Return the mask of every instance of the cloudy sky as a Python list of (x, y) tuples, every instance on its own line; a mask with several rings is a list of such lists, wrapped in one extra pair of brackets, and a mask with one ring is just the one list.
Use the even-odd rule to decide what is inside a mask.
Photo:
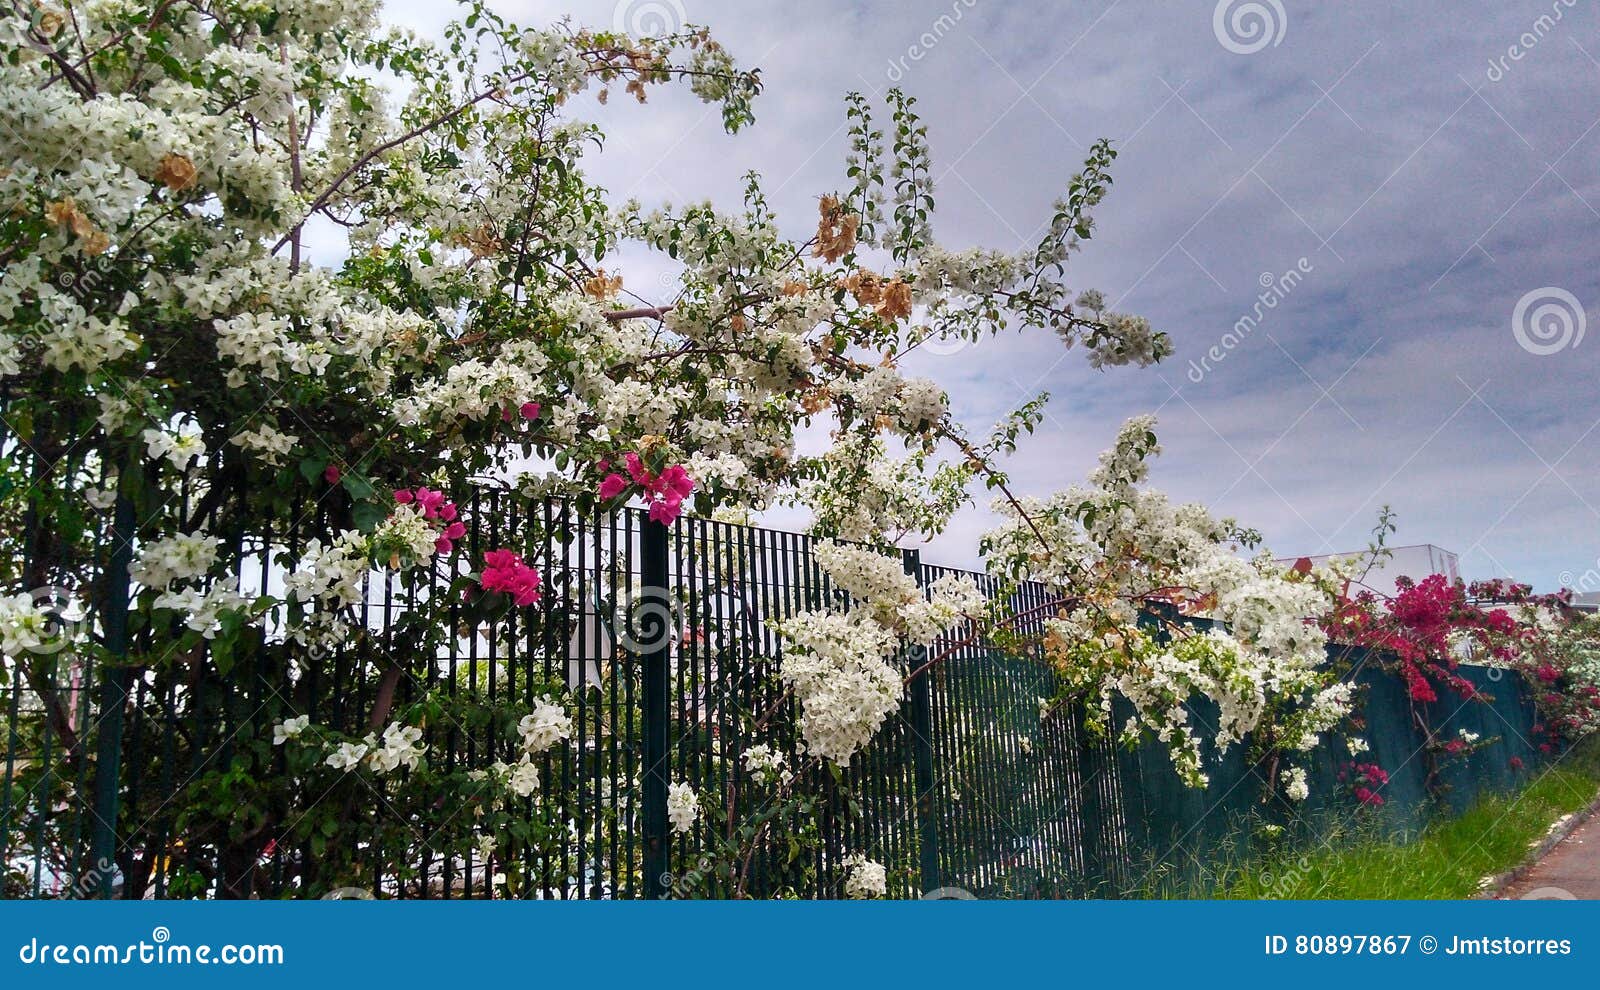
[[(1056, 197), (1095, 139), (1109, 137), (1120, 152), (1096, 236), (1068, 275), (1170, 333), (1178, 353), (1157, 368), (1094, 372), (1051, 337), (1005, 336), (951, 355), (923, 357), (915, 369), (947, 384), (956, 414), (977, 431), (1042, 389), (1054, 395), (1045, 428), (1022, 448), (1013, 466), (1018, 487), (1041, 495), (1083, 477), (1126, 416), (1156, 410), (1166, 451), (1153, 474), (1156, 485), (1260, 528), (1280, 554), (1310, 554), (1361, 548), (1382, 503), (1399, 512), (1399, 543), (1433, 543), (1459, 553), (1466, 577), (1515, 576), (1545, 589), (1584, 581), (1600, 589), (1600, 409), (1594, 400), (1600, 329), (1581, 340), (1590, 313), (1600, 321), (1600, 15), (1595, 0), (1345, 0), (1174, 0), (771, 2), (764, 0), (503, 0), (493, 6), (528, 25), (558, 19), (651, 32), (686, 22), (705, 25), (766, 83), (753, 130), (728, 138), (712, 109), (656, 88), (647, 107), (615, 99), (603, 117), (609, 144), (589, 169), (612, 193), (652, 202), (710, 198), (734, 207), (746, 169), (763, 173), (771, 200), (801, 238), (814, 223), (816, 195), (843, 186), (843, 94), (902, 87), (917, 98), (932, 140), (940, 241), (1012, 249), (1036, 243)], [(432, 35), (452, 8), (443, 0), (388, 0), (388, 19)], [(972, 509), (924, 557), (966, 564), (986, 513)], [(652, 276), (629, 274), (629, 288), (650, 296)]]

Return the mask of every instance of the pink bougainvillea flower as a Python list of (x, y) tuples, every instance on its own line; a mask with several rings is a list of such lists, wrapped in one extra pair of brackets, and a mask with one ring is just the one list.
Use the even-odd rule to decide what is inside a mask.
[(539, 589), (541, 582), (539, 574), (517, 555), (507, 548), (486, 552), (480, 582), (484, 590), (504, 593), (511, 597), (515, 604), (520, 607), (531, 605), (540, 599)]
[(453, 543), (451, 539), (442, 536), (435, 540), (435, 548), (438, 553), (447, 554), (451, 552), (453, 548)]
[[(682, 465), (668, 465), (658, 475), (648, 469), (638, 452), (628, 452), (622, 457), (628, 475), (645, 496), (650, 520), (670, 525), (682, 515), (684, 501), (694, 490), (694, 482)], [(628, 482), (620, 473), (612, 472), (606, 474), (599, 487), (599, 496), (606, 501), (620, 496), (626, 489)], [(606, 472), (610, 465), (610, 461), (602, 460), (596, 465), (600, 471)]]
[(451, 540), (459, 539), (466, 534), (466, 527), (461, 521), (453, 521), (443, 531), (443, 538)]
[(520, 415), (525, 420), (532, 420), (537, 419), (540, 414), (542, 408), (540, 403), (530, 401), (522, 404), (520, 408)]
[(648, 517), (651, 521), (659, 522), (665, 525), (671, 525), (681, 515), (681, 500), (660, 500), (651, 502), (649, 510)]
[(394, 493), (394, 499), (396, 503), (403, 505), (412, 503), (414, 499), (413, 493), (408, 489), (397, 489)]
[(693, 489), (694, 483), (681, 465), (672, 465), (663, 471), (658, 480), (661, 487), (665, 492), (676, 496), (679, 501), (689, 496)]
[(446, 504), (446, 499), (442, 492), (429, 489), (425, 487), (418, 487), (414, 493), (416, 503), (421, 507), (425, 518), (430, 519), (438, 518), (442, 506)]
[(652, 479), (652, 475), (644, 466), (642, 460), (636, 452), (630, 452), (625, 455), (624, 461), (627, 470), (634, 482), (646, 487)]
[(325, 469), (323, 473), (323, 477), (328, 484), (338, 484), (341, 477), (341, 472), (337, 465), (330, 464)]

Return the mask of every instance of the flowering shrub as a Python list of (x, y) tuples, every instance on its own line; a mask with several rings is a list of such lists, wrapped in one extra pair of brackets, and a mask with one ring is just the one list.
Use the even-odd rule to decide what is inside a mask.
[(1492, 665), (1511, 665), (1519, 657), (1531, 630), (1519, 622), (1508, 608), (1483, 604), (1490, 596), (1528, 608), (1547, 608), (1561, 604), (1556, 596), (1533, 597), (1529, 587), (1490, 582), (1471, 585), (1436, 574), (1417, 582), (1404, 577), (1397, 580), (1397, 594), (1384, 600), (1367, 589), (1341, 602), (1324, 624), (1340, 641), (1383, 651), (1406, 684), (1411, 698), (1420, 704), (1436, 701), (1441, 687), (1455, 691), (1465, 699), (1476, 693), (1473, 684), (1455, 673), (1463, 660)]
[[(719, 109), (730, 132), (750, 124), (761, 82), (700, 28), (642, 40), (568, 25), (527, 30), (470, 1), (439, 45), (377, 28), (377, 0), (224, 0), (202, 6), (77, 3), (70, 18), (5, 16), (0, 81), (1, 196), (0, 361), (9, 430), (1, 514), (21, 531), (0, 610), (3, 676), (25, 678), (68, 761), (87, 756), (41, 659), (55, 651), (133, 670), (156, 720), (198, 716), (213, 699), (237, 697), (268, 732), (236, 743), (234, 765), (207, 766), (175, 810), (225, 866), (185, 880), (191, 893), (247, 894), (263, 847), (303, 850), (287, 867), (307, 894), (373, 874), (373, 862), (416, 864), (415, 828), (438, 833), (443, 856), (487, 861), (483, 881), (527, 892), (523, 854), (568, 842), (563, 807), (538, 787), (554, 760), (595, 760), (593, 753), (481, 751), (477, 769), (430, 766), (428, 741), (445, 727), (510, 741), (534, 697), (563, 689), (518, 669), (494, 696), (434, 664), (452, 638), (513, 635), (547, 599), (551, 562), (491, 548), (475, 575), (459, 550), (471, 518), (445, 495), (527, 467), (522, 491), (568, 498), (578, 510), (636, 498), (656, 521), (794, 502), (815, 505), (818, 534), (869, 538), (942, 526), (981, 464), (1010, 450), (1031, 411), (977, 443), (950, 420), (941, 387), (900, 373), (898, 359), (928, 342), (972, 340), (1005, 326), (1047, 329), (1085, 348), (1094, 366), (1151, 363), (1169, 348), (1150, 326), (1062, 283), (1065, 262), (1089, 235), (1115, 153), (1102, 141), (1065, 193), (1041, 242), (1015, 254), (946, 251), (931, 240), (928, 150), (910, 98), (888, 94), (894, 137), (886, 142), (864, 97), (850, 97), (847, 187), (820, 197), (815, 232), (799, 242), (784, 237), (752, 175), (743, 209), (609, 203), (579, 161), (601, 132), (580, 116), (615, 88), (645, 103), (652, 88), (676, 82)], [(925, 603), (884, 597), (810, 633), (796, 626), (782, 678), (798, 696), (810, 761), (849, 760), (900, 694), (895, 638), (928, 636), (976, 607), (970, 589), (944, 587)], [(600, 266), (623, 242), (673, 258), (683, 270), (672, 304), (629, 306), (623, 277)], [(71, 580), (98, 571), (104, 546), (132, 548), (131, 646), (105, 640), (108, 582)], [(803, 835), (812, 768), (756, 763), (750, 773), (788, 794), (791, 834)], [(30, 590), (82, 586), (87, 621), (62, 644)], [(376, 584), (395, 600), (395, 642), (376, 643), (363, 621), (363, 587)], [(833, 453), (797, 457), (796, 432), (823, 419), (838, 433)], [(125, 849), (118, 864), (136, 893), (167, 850)], [(308, 230), (336, 231), (349, 250), (313, 257)], [(382, 783), (388, 823), (361, 796), (366, 776)], [(337, 652), (345, 681), (304, 677)], [(359, 733), (299, 720), (336, 709)], [(242, 584), (244, 556), (263, 561), (265, 575)], [(346, 793), (320, 801), (311, 774)]]
[(1527, 679), (1544, 722), (1534, 728), (1539, 735), (1553, 728), (1558, 739), (1573, 741), (1600, 724), (1600, 671), (1585, 661), (1594, 656), (1597, 626), (1592, 619), (1574, 618), (1567, 608), (1569, 594), (1535, 595), (1527, 585), (1502, 580), (1470, 583), (1431, 574), (1420, 581), (1399, 577), (1395, 596), (1382, 597), (1367, 589), (1350, 597), (1347, 584), (1323, 624), (1336, 641), (1372, 649), (1374, 662), (1404, 680), (1412, 707), (1414, 725), (1428, 739), (1424, 754), (1428, 789), (1437, 794), (1444, 789), (1441, 773), (1446, 762), (1460, 760), (1496, 742), (1463, 731), (1451, 736), (1441, 733), (1433, 707), (1444, 689), (1464, 700), (1489, 701), (1482, 690), (1458, 671), (1463, 662), (1520, 672)]
[[(1043, 646), (1068, 693), (1081, 693), (1091, 700), (1090, 728), (1131, 744), (1150, 737), (1165, 745), (1179, 774), (1193, 787), (1207, 783), (1201, 739), (1188, 706), (1197, 695), (1216, 704), (1220, 716), (1211, 740), (1220, 752), (1251, 735), (1259, 757), (1275, 763), (1280, 753), (1311, 750), (1351, 709), (1351, 690), (1325, 662), (1325, 634), (1316, 622), (1331, 605), (1328, 575), (1285, 571), (1264, 552), (1247, 561), (1235, 552), (1256, 542), (1255, 535), (1226, 520), (1215, 520), (1199, 505), (1173, 505), (1162, 493), (1143, 487), (1150, 457), (1159, 452), (1151, 417), (1129, 420), (1085, 487), (1075, 487), (1044, 501), (1007, 496), (996, 505), (1009, 521), (983, 538), (990, 571), (1010, 578), (1040, 581), (1059, 597), (1050, 603)], [(1111, 725), (1113, 697), (1131, 701), (1136, 714), (1122, 726)], [(1307, 792), (1303, 773), (1289, 776), (1288, 797), (1303, 800)], [(1189, 617), (1210, 618), (1210, 627), (1188, 621)]]
[(1368, 762), (1350, 762), (1338, 773), (1338, 778), (1348, 789), (1352, 797), (1362, 806), (1375, 807), (1383, 805), (1385, 801), (1379, 791), (1388, 783), (1389, 775), (1380, 765)]

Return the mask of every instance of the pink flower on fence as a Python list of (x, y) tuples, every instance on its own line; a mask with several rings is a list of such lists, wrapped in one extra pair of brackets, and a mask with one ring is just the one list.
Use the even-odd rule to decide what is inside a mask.
[(509, 595), (517, 606), (524, 607), (540, 600), (540, 574), (508, 548), (486, 552), (480, 583), (485, 590), (499, 592)]
[[(657, 474), (649, 470), (637, 452), (628, 452), (623, 459), (628, 477), (647, 499), (650, 520), (669, 525), (681, 516), (683, 503), (694, 490), (694, 481), (681, 465), (670, 465)], [(630, 483), (619, 472), (606, 473), (599, 486), (598, 493), (601, 499), (609, 501), (621, 496)], [(603, 473), (611, 467), (610, 462), (602, 460), (597, 466)]]

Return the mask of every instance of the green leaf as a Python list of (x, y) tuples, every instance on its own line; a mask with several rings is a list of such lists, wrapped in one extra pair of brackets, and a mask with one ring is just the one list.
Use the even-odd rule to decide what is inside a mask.
[(386, 519), (388, 514), (386, 510), (378, 505), (368, 501), (356, 503), (352, 511), (352, 522), (360, 532), (367, 534), (372, 532)]
[(372, 483), (366, 478), (352, 472), (343, 475), (341, 481), (343, 487), (349, 492), (353, 499), (364, 502), (372, 499), (375, 494), (375, 489)]

